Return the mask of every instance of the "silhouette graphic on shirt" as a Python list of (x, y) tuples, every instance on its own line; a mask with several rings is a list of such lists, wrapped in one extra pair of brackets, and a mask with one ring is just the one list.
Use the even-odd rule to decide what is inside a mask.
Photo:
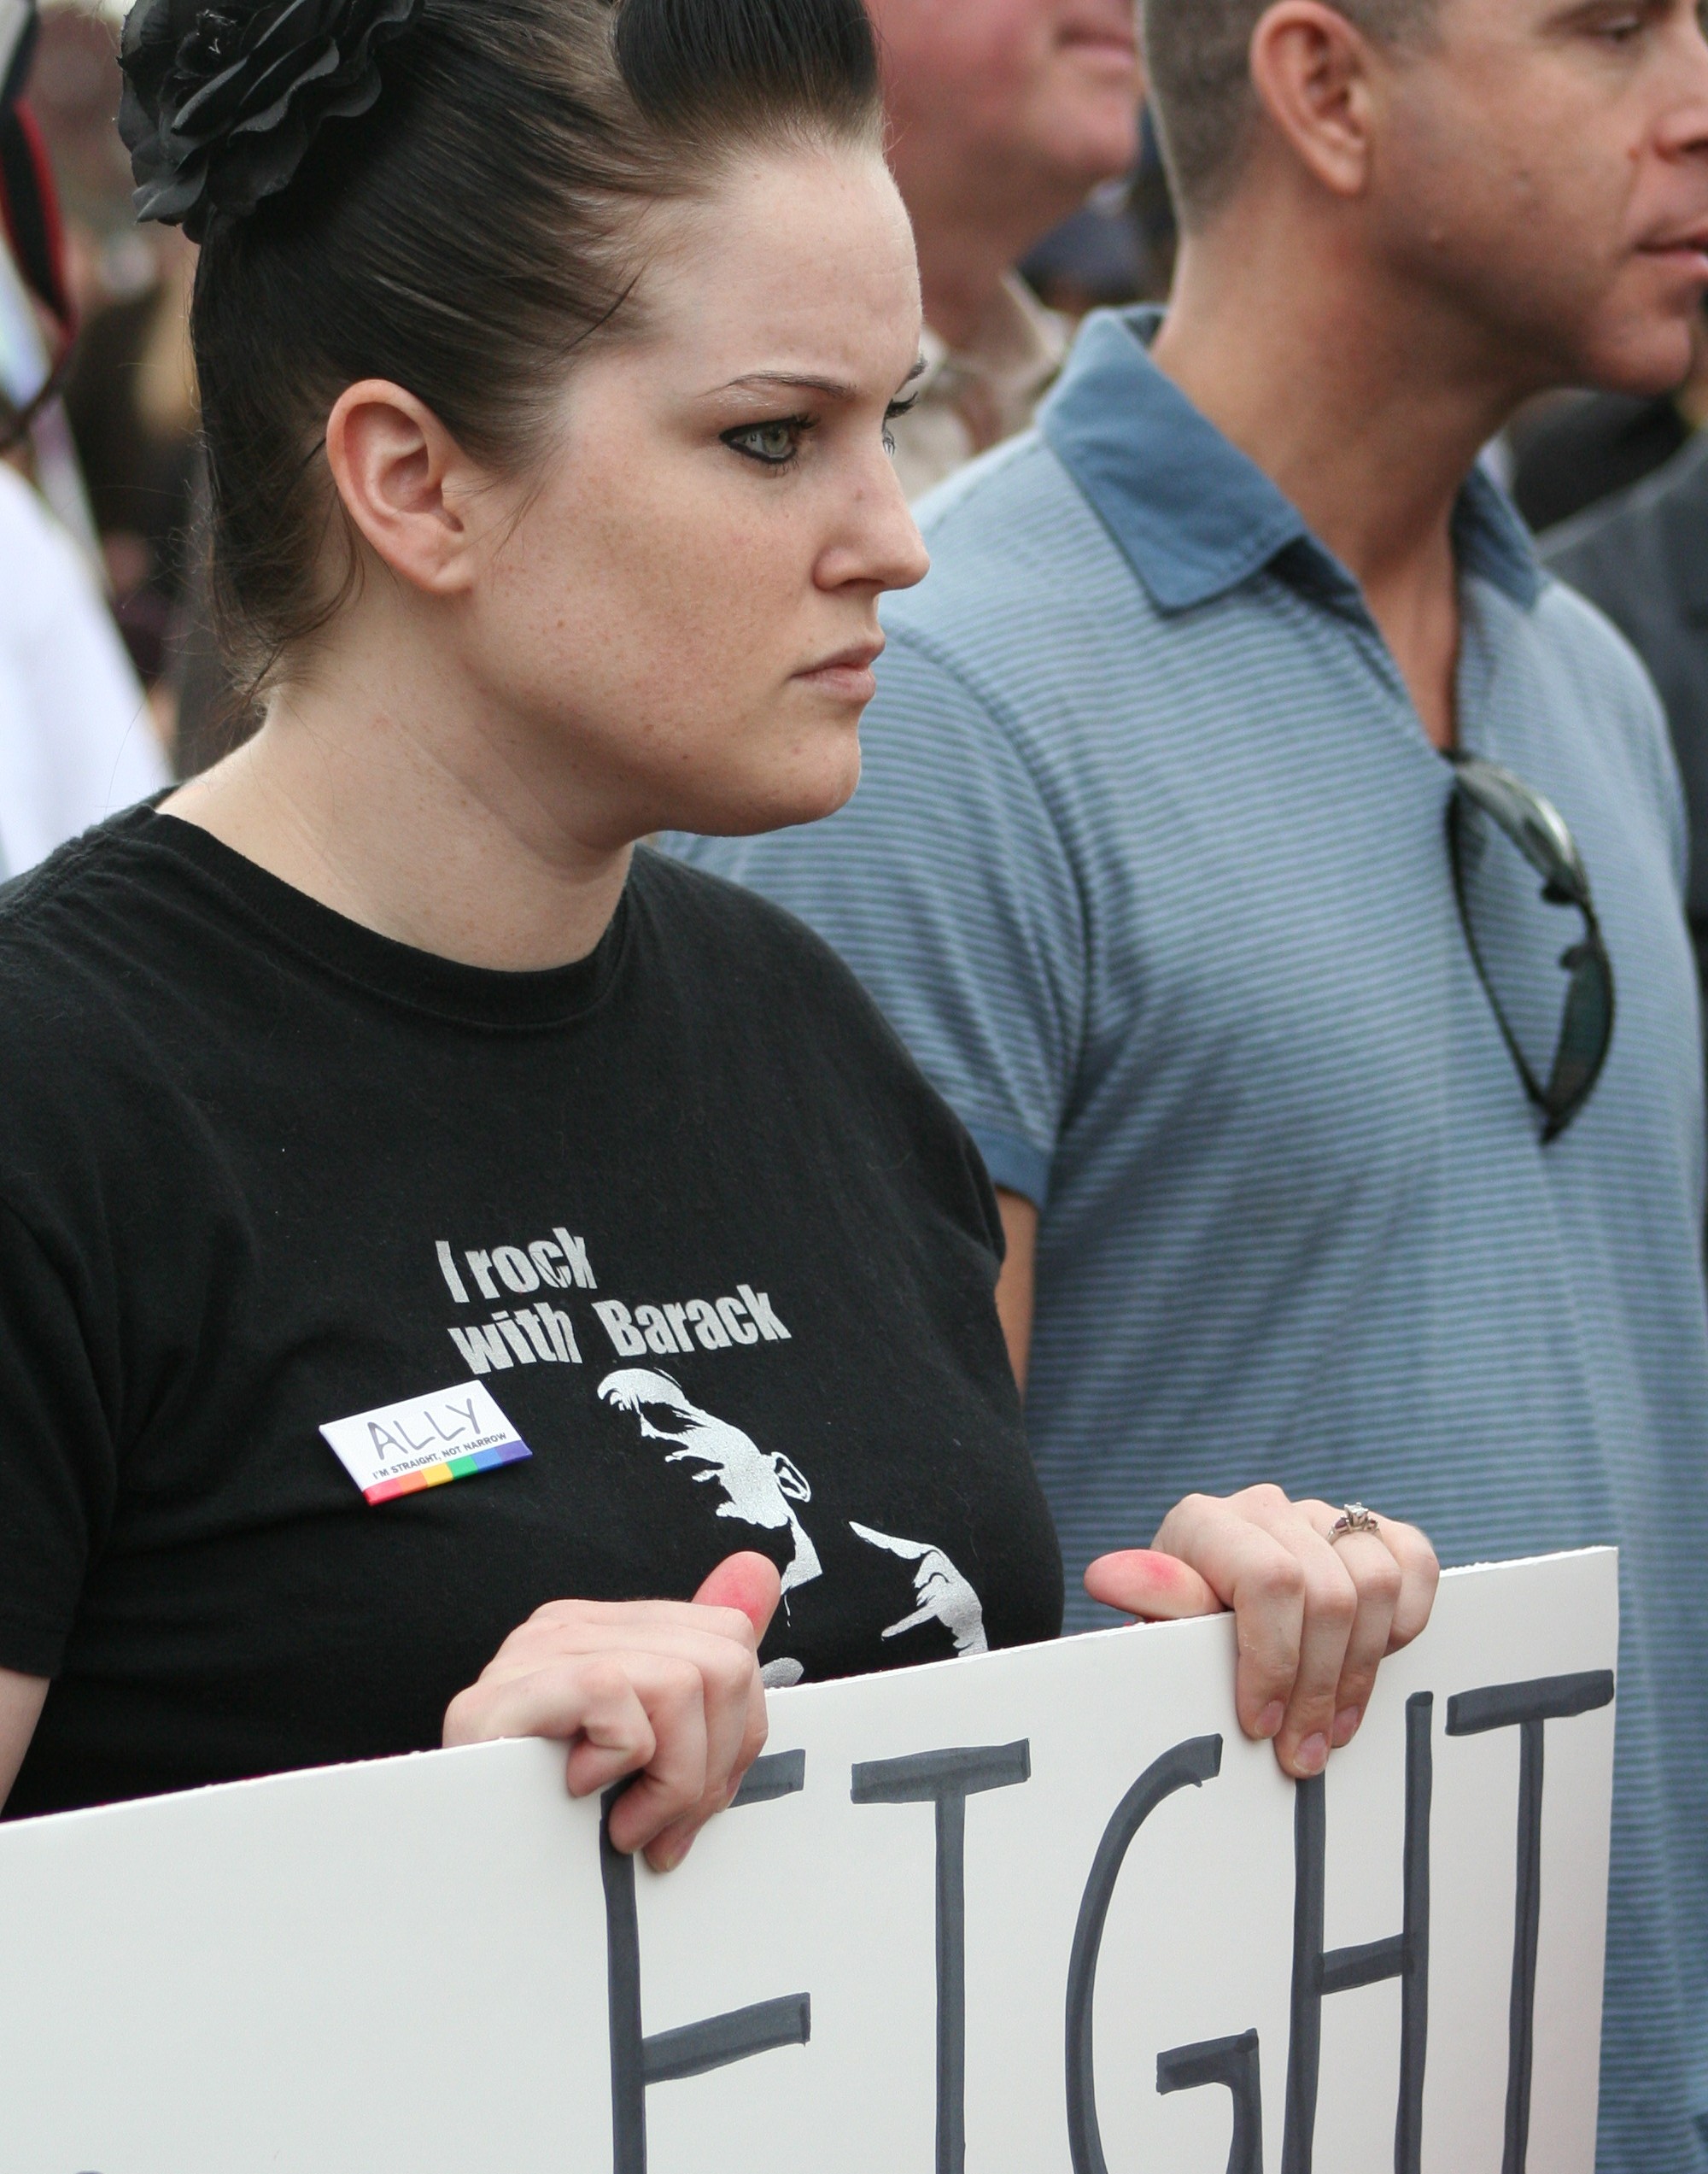
[[(715, 1514), (769, 1531), (789, 1531), (794, 1552), (781, 1577), (782, 1597), (823, 1575), (822, 1561), (793, 1505), (812, 1500), (810, 1484), (791, 1459), (781, 1452), (763, 1452), (746, 1433), (694, 1405), (674, 1379), (652, 1369), (624, 1368), (606, 1375), (599, 1386), (600, 1399), (636, 1417), (642, 1439), (672, 1444), (665, 1462), (690, 1464), (695, 1483), (720, 1485), (725, 1497)], [(950, 1631), (957, 1655), (988, 1651), (981, 1603), (972, 1585), (940, 1547), (885, 1533), (851, 1520), (848, 1528), (862, 1541), (912, 1564), (916, 1609), (881, 1632), (886, 1640), (935, 1620)], [(786, 1658), (769, 1663), (763, 1673), (769, 1687), (780, 1688), (802, 1679), (800, 1663)]]
[(884, 1639), (894, 1638), (935, 1619), (952, 1633), (957, 1655), (988, 1651), (980, 1602), (974, 1590), (944, 1551), (935, 1546), (889, 1536), (851, 1520), (851, 1528), (862, 1540), (915, 1563), (914, 1586), (919, 1605), (914, 1613), (882, 1631)]
[(790, 1531), (794, 1553), (781, 1575), (782, 1596), (822, 1575), (822, 1562), (793, 1505), (811, 1500), (811, 1486), (787, 1456), (762, 1451), (744, 1432), (694, 1406), (671, 1378), (652, 1370), (635, 1368), (614, 1371), (600, 1384), (600, 1399), (637, 1417), (642, 1438), (676, 1444), (665, 1462), (698, 1465), (692, 1476), (697, 1483), (721, 1485), (726, 1497), (715, 1514), (769, 1531)]

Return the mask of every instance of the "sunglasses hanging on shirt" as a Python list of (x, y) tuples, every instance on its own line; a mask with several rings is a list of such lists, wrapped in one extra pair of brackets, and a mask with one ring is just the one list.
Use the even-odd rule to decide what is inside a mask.
[[(1614, 1025), (1614, 979), (1582, 856), (1565, 822), (1552, 804), (1507, 770), (1473, 755), (1454, 755), (1454, 789), (1448, 805), (1447, 827), (1456, 899), (1471, 957), (1526, 1093), (1541, 1115), (1543, 1144), (1559, 1138), (1579, 1115), (1591, 1096), (1608, 1056)], [(1580, 933), (1561, 952), (1556, 915), (1563, 910), (1576, 914)], [(1563, 1000), (1557, 976), (1566, 975)], [(1539, 907), (1534, 878), (1541, 877)]]

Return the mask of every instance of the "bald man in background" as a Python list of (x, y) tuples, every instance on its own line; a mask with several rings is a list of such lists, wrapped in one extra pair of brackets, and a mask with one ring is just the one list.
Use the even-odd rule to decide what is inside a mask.
[(909, 497), (919, 495), (986, 448), (1026, 428), (1066, 354), (1068, 326), (1034, 300), (1014, 268), (1041, 237), (1081, 207), (1098, 185), (1126, 175), (1135, 165), (1143, 87), (1133, 0), (869, 0), (882, 44), (892, 167), (914, 223), (921, 267), (927, 369), (915, 409), (895, 426), (898, 467)]

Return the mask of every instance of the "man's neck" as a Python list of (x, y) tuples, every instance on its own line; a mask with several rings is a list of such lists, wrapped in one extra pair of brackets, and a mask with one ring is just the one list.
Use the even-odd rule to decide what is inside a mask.
[(952, 157), (922, 116), (898, 135), (892, 151), (895, 174), (915, 229), (926, 323), (951, 351), (975, 347), (981, 330), (1002, 306), (1002, 288), (1009, 273), (1045, 233), (1079, 207), (1091, 186), (1015, 167), (996, 171)]
[(982, 331), (1003, 305), (1004, 283), (1019, 252), (1010, 254), (1009, 237), (973, 229), (953, 231), (920, 230), (918, 243), (925, 323), (951, 352), (977, 347)]
[(1260, 215), (1251, 223), (1224, 218), (1207, 237), (1189, 240), (1182, 251), (1173, 307), (1152, 351), (1158, 365), (1220, 431), (1270, 477), (1358, 582), (1413, 694), (1431, 741), (1451, 746), (1459, 618), (1450, 521), (1467, 472), (1513, 405), (1513, 390), (1494, 381), (1471, 347), (1372, 267), (1318, 249), (1308, 261)]

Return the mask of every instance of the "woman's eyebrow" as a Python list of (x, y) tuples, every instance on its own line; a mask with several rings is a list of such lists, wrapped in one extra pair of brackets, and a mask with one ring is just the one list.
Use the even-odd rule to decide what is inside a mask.
[[(783, 390), (811, 391), (832, 399), (851, 401), (859, 398), (860, 388), (851, 382), (807, 372), (763, 371), (746, 373), (711, 390), (715, 393), (739, 390)], [(903, 384), (912, 384), (927, 367), (922, 357), (914, 364)]]
[(720, 391), (773, 388), (816, 392), (832, 398), (851, 400), (858, 396), (858, 387), (848, 382), (810, 374), (786, 372), (758, 372), (743, 374), (713, 390)]

